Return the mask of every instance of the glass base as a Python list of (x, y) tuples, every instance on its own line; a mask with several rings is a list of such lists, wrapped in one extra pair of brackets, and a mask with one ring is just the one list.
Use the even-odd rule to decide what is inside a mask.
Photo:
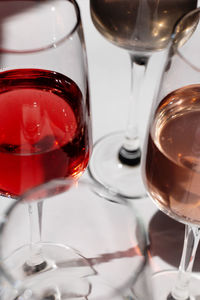
[(90, 174), (93, 179), (108, 189), (111, 193), (115, 193), (124, 197), (129, 198), (143, 198), (146, 194), (144, 186), (142, 181), (141, 174), (141, 165), (134, 166), (130, 166), (124, 165), (118, 160), (119, 151), (122, 145), (122, 141), (124, 140), (124, 132), (117, 132), (108, 135), (99, 140), (94, 146), (92, 156), (90, 160), (89, 169)]
[[(172, 289), (175, 283), (178, 274), (178, 270), (168, 270), (164, 271), (153, 273), (152, 282), (154, 290), (154, 300), (166, 300), (170, 298), (169, 296)], [(192, 273), (190, 283), (189, 290), (189, 294), (190, 296), (188, 300), (200, 300), (200, 274), (198, 273)], [(179, 300), (187, 300), (185, 299), (176, 299)]]
[(40, 268), (34, 267), (35, 272), (25, 272), (24, 265), (29, 265), (31, 268), (30, 261), (30, 246), (28, 245), (19, 248), (5, 260), (7, 266), (12, 272), (12, 277), (17, 279), (17, 287), (14, 291), (9, 287), (4, 289), (4, 291), (2, 300), (22, 299), (26, 299), (28, 293), (33, 294), (36, 300), (45, 299), (72, 299), (76, 298), (81, 299), (87, 299), (91, 289), (90, 284), (86, 277), (96, 274), (95, 272), (86, 259), (75, 250), (66, 246), (52, 243), (41, 243), (40, 246), (41, 251), (45, 264), (39, 264), (44, 266), (44, 268)]

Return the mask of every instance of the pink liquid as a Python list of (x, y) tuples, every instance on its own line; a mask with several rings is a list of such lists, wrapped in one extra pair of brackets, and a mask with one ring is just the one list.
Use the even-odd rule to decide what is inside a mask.
[(151, 128), (151, 132), (149, 136), (144, 176), (146, 185), (149, 192), (160, 208), (172, 216), (184, 222), (200, 223), (200, 85), (191, 85), (178, 90), (172, 93), (166, 97), (158, 108), (154, 122)]

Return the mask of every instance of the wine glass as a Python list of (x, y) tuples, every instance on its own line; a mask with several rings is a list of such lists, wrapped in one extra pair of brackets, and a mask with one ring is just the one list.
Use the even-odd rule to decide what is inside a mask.
[[(91, 128), (86, 54), (80, 12), (76, 1), (72, 0), (20, 1), (5, 0), (0, 2), (1, 27), (0, 42), (0, 177), (0, 191), (2, 196), (19, 199), (25, 193), (34, 187), (58, 178), (70, 178), (77, 181), (87, 166), (91, 150)], [(35, 204), (31, 201), (28, 205), (30, 216), (31, 229), (30, 240), (30, 259), (24, 263), (23, 270), (28, 276), (35, 272), (41, 271), (50, 267), (43, 256), (44, 248), (36, 247), (36, 243), (40, 240), (42, 217), (42, 202)], [(60, 254), (61, 249), (57, 246), (53, 251), (55, 256)], [(59, 187), (55, 192), (60, 193)], [(64, 254), (68, 251), (64, 249)], [(67, 258), (70, 253), (66, 253)]]
[(152, 114), (150, 120), (149, 132), (147, 136), (143, 164), (143, 175), (146, 188), (149, 195), (161, 211), (178, 221), (185, 224), (185, 237), (181, 261), (179, 267), (179, 271), (175, 270), (158, 272), (153, 275), (155, 290), (155, 299), (182, 300), (191, 299), (189, 300), (199, 299), (200, 294), (199, 275), (192, 273), (193, 266), (200, 235), (199, 186), (199, 168), (200, 164), (199, 155), (200, 145), (199, 141), (200, 101), (200, 62), (199, 57), (200, 49), (200, 45), (199, 41), (200, 37), (200, 8), (189, 13), (178, 22), (173, 35), (173, 40), (171, 51), (174, 55), (170, 58), (160, 86), (159, 92), (152, 107)]
[[(21, 200), (16, 202), (7, 209), (0, 227), (0, 271), (7, 274), (6, 278), (11, 278), (13, 282), (20, 283), (20, 290), (18, 286), (14, 290), (19, 296), (21, 291), (31, 290), (40, 300), (46, 294), (46, 299), (68, 299), (66, 295), (73, 295), (79, 299), (78, 296), (93, 300), (108, 299), (151, 299), (147, 283), (150, 277), (148, 272), (146, 232), (143, 227), (141, 219), (128, 201), (115, 195), (110, 195), (101, 187), (83, 179), (73, 184), (67, 184), (70, 188), (65, 190), (66, 182), (59, 179), (44, 184), (34, 188), (22, 196)], [(43, 201), (44, 208), (41, 245), (58, 244), (66, 248), (74, 249), (74, 253), (79, 252), (82, 256), (76, 256), (72, 259), (71, 255), (67, 258), (61, 255), (56, 261), (56, 265), (48, 272), (39, 272), (26, 277), (21, 269), (22, 262), (29, 256), (29, 232), (28, 227), (29, 219), (26, 213), (26, 203), (31, 201)], [(6, 289), (7, 285), (0, 283), (5, 292), (1, 300), (8, 300)], [(63, 192), (58, 194), (54, 193), (57, 188), (63, 188)], [(87, 267), (81, 257), (88, 261)], [(60, 297), (56, 298), (59, 292)], [(47, 249), (51, 251), (52, 247)]]
[[(144, 101), (142, 93), (145, 89), (149, 92), (144, 95), (151, 103), (151, 94), (150, 85), (152, 90), (157, 87), (151, 86), (158, 82), (162, 73), (162, 69), (165, 62), (169, 40), (174, 26), (177, 20), (186, 13), (195, 8), (197, 4), (196, 0), (178, 0), (173, 1), (161, 0), (152, 0), (148, 1), (134, 0), (90, 0), (90, 8), (92, 20), (98, 31), (109, 41), (127, 51), (130, 57), (131, 65), (131, 89), (129, 113), (126, 132), (115, 132), (103, 137), (95, 144), (89, 166), (89, 170), (92, 177), (110, 190), (118, 193), (126, 197), (139, 198), (145, 196), (145, 191), (140, 172), (140, 167), (142, 140), (140, 135), (138, 126), (139, 120), (139, 106), (141, 101)], [(157, 56), (154, 64), (151, 63), (151, 59), (157, 51)], [(143, 109), (148, 106), (148, 103), (143, 103)]]

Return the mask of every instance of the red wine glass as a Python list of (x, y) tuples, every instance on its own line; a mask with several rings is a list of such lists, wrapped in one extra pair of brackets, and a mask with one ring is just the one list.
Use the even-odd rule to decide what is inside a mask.
[[(190, 10), (196, 8), (197, 0), (177, 0), (173, 1), (163, 0), (153, 0), (149, 1), (133, 0), (90, 0), (90, 8), (92, 20), (97, 30), (109, 41), (115, 45), (127, 51), (130, 57), (131, 67), (131, 88), (129, 112), (126, 131), (115, 132), (103, 137), (95, 143), (89, 166), (90, 173), (93, 178), (110, 190), (129, 198), (140, 198), (146, 195), (141, 176), (141, 150), (143, 142), (143, 133), (145, 130), (138, 125), (140, 124), (139, 116), (146, 117), (146, 113), (140, 111), (140, 106), (145, 112), (151, 101), (151, 96), (157, 88), (157, 83), (159, 82), (166, 57), (165, 49), (167, 48), (173, 28), (178, 19)], [(149, 92), (142, 94), (145, 91)]]
[[(143, 165), (143, 175), (146, 188), (149, 195), (161, 211), (173, 218), (177, 221), (185, 224), (185, 237), (182, 255), (179, 270), (172, 268), (168, 271), (163, 271), (153, 274), (153, 279), (155, 291), (155, 300), (187, 300), (192, 300), (199, 299), (200, 291), (200, 279), (199, 274), (192, 271), (200, 235), (200, 212), (199, 207), (200, 191), (199, 187), (200, 165), (199, 155), (200, 147), (200, 80), (200, 62), (199, 58), (200, 48), (200, 8), (189, 13), (178, 22), (173, 35), (171, 52), (173, 55), (169, 60), (160, 87), (158, 95), (155, 99), (152, 109), (152, 115), (150, 121), (149, 130), (146, 141)], [(176, 251), (175, 248), (170, 251)]]
[[(7, 197), (18, 198), (32, 188), (55, 179), (68, 179), (77, 180), (81, 175), (87, 166), (91, 150), (91, 127), (89, 101), (87, 65), (84, 39), (79, 8), (75, 0), (49, 0), (43, 1), (33, 0), (20, 1), (5, 0), (0, 2), (1, 27), (0, 40), (0, 174), (0, 189), (1, 195)], [(27, 275), (47, 269), (49, 265), (44, 257), (45, 249), (34, 246), (40, 238), (42, 219), (42, 202), (36, 206), (32, 201), (29, 205), (31, 229), (30, 258), (24, 265), (24, 271)], [(55, 246), (54, 254), (57, 251)]]

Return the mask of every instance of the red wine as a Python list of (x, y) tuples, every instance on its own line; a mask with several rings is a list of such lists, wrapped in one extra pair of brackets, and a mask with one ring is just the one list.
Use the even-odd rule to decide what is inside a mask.
[(56, 178), (78, 177), (87, 166), (90, 152), (90, 121), (87, 113), (82, 94), (76, 83), (69, 78), (57, 73), (44, 70), (30, 69), (18, 69), (0, 73), (0, 190), (1, 194), (6, 195), (19, 196), (27, 190), (33, 187)]
[(156, 116), (152, 125), (149, 137), (144, 171), (145, 183), (150, 194), (160, 208), (173, 217), (183, 221), (200, 224), (200, 85), (190, 85), (177, 90), (168, 95), (161, 103), (156, 112)]
[[(163, 49), (167, 44), (177, 21), (185, 14), (191, 10), (196, 8), (197, 4), (197, 0), (150, 0), (146, 1), (140, 0), (90, 0), (91, 16), (94, 24), (99, 32), (116, 45), (128, 49), (138, 51), (153, 51)], [(193, 24), (188, 24), (189, 26)]]

